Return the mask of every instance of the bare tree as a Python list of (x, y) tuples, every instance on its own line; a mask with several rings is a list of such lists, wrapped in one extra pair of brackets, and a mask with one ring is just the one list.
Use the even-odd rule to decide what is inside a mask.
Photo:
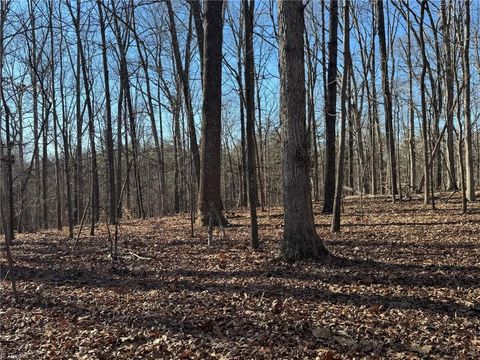
[(466, 0), (464, 3), (465, 7), (464, 13), (465, 19), (464, 18), (463, 51), (463, 63), (464, 87), (464, 102), (465, 124), (465, 173), (466, 180), (465, 184), (466, 188), (466, 198), (470, 201), (475, 201), (475, 191), (474, 168), (473, 157), (472, 134), (471, 106), (470, 63), (470, 36), (471, 38), (470, 25), (471, 20), (470, 13), (470, 0)]
[(114, 151), (113, 139), (112, 120), (111, 98), (110, 91), (110, 82), (108, 65), (107, 48), (105, 25), (103, 13), (103, 0), (97, 0), (97, 4), (99, 19), (102, 44), (102, 58), (105, 93), (105, 106), (106, 140), (107, 162), (106, 172), (108, 181), (109, 207), (109, 221), (112, 225), (116, 223), (116, 203), (115, 174)]
[(256, 209), (258, 200), (257, 193), (257, 189), (255, 165), (255, 125), (254, 116), (255, 112), (254, 93), (255, 88), (254, 81), (254, 60), (253, 35), (254, 31), (253, 27), (254, 11), (254, 0), (246, 0), (243, 5), (243, 11), (245, 22), (245, 88), (246, 110), (247, 159), (248, 169), (248, 191), (250, 214), (250, 235), (252, 247), (257, 250), (259, 246), (257, 216)]
[[(349, 30), (350, 26), (349, 15), (349, 1), (345, 1), (344, 10), (344, 22), (343, 27), (344, 37), (343, 42), (344, 50), (343, 54), (344, 60), (341, 93), (341, 117), (340, 142), (338, 156), (338, 161), (336, 179), (335, 194), (332, 220), (331, 227), (331, 232), (338, 232), (340, 229), (342, 196), (343, 191), (344, 171), (345, 145), (345, 133), (347, 113), (347, 86), (349, 84), (350, 66), (350, 34)], [(347, 115), (351, 117), (351, 112)]]
[(278, 4), (279, 32), (280, 94), (280, 111), (284, 134), (283, 153), (284, 229), (281, 253), (283, 258), (288, 261), (295, 261), (308, 258), (319, 260), (324, 259), (329, 253), (318, 236), (315, 229), (311, 199), (310, 185), (308, 177), (309, 171), (308, 151), (306, 137), (306, 112), (305, 108), (306, 98), (304, 64), (304, 6), (302, 1), (279, 0)]
[(328, 54), (328, 64), (327, 87), (327, 91), (325, 95), (325, 145), (326, 149), (325, 164), (324, 203), (322, 213), (332, 214), (335, 189), (335, 162), (336, 152), (335, 147), (336, 137), (335, 133), (336, 123), (336, 116), (337, 60), (337, 54), (338, 38), (337, 34), (338, 22), (338, 4), (337, 0), (330, 0), (330, 20), (329, 31)]
[(223, 207), (221, 199), (221, 170), (219, 165), (221, 158), (221, 137), (222, 61), (223, 23), (222, 15), (223, 1), (206, 0), (205, 6), (204, 50), (203, 59), (203, 74), (204, 78), (203, 85), (202, 126), (201, 151), (201, 164), (198, 206), (199, 216), (198, 220), (202, 225), (207, 225), (213, 212), (223, 226), (228, 223), (223, 214)]
[(384, 96), (385, 122), (387, 146), (388, 154), (390, 182), (390, 189), (393, 201), (395, 201), (395, 196), (397, 193), (397, 173), (395, 149), (394, 137), (393, 120), (392, 97), (389, 79), (388, 63), (385, 30), (383, 0), (376, 0), (376, 13), (378, 33), (381, 57), (382, 81), (382, 85)]

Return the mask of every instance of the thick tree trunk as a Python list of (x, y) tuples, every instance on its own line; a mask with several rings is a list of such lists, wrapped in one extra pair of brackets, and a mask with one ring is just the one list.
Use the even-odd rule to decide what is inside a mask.
[(280, 93), (280, 115), (284, 133), (283, 152), (284, 229), (281, 251), (281, 256), (287, 261), (295, 261), (305, 259), (323, 259), (329, 254), (316, 232), (313, 215), (309, 177), (309, 166), (306, 136), (306, 113), (305, 106), (306, 98), (304, 64), (304, 6), (302, 1), (279, 0), (278, 4), (279, 30)]
[(202, 118), (201, 161), (198, 207), (198, 222), (207, 226), (213, 213), (226, 226), (227, 221), (223, 214), (223, 207), (221, 199), (221, 133), (222, 65), (223, 21), (222, 17), (223, 1), (207, 0), (205, 4), (205, 21), (203, 66), (204, 70)]

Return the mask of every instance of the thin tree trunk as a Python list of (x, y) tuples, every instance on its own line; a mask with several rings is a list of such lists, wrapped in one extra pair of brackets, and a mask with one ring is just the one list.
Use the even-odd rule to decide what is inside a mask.
[(105, 26), (103, 14), (103, 4), (102, 0), (97, 0), (97, 3), (102, 44), (102, 57), (105, 93), (105, 104), (106, 140), (107, 162), (106, 172), (108, 182), (109, 206), (109, 220), (110, 224), (115, 224), (117, 219), (116, 208), (117, 199), (116, 201), (115, 176), (114, 151), (113, 138), (112, 117), (110, 87), (109, 76), (107, 51), (107, 47), (105, 31)]
[(470, 0), (464, 1), (465, 9), (464, 31), (463, 54), (464, 97), (465, 127), (465, 176), (466, 198), (470, 201), (475, 201), (475, 191), (474, 168), (473, 157), (472, 134), (471, 107), (470, 64), (469, 54), (470, 46)]
[(409, 136), (408, 140), (409, 146), (409, 184), (410, 188), (413, 192), (417, 192), (416, 181), (416, 170), (415, 129), (414, 104), (413, 82), (414, 74), (412, 63), (412, 59), (411, 52), (412, 48), (411, 35), (411, 28), (410, 23), (409, 12), (407, 12), (407, 41), (406, 56), (409, 75), (409, 100), (408, 104), (409, 110)]
[(389, 77), (387, 52), (384, 19), (383, 0), (376, 0), (376, 10), (377, 24), (381, 58), (382, 80), (382, 85), (384, 96), (385, 122), (386, 134), (386, 142), (388, 154), (390, 182), (390, 189), (393, 203), (395, 200), (395, 196), (397, 193), (397, 174), (395, 150), (393, 122), (392, 96), (389, 81)]
[(337, 60), (337, 52), (338, 38), (337, 34), (338, 22), (338, 4), (337, 0), (330, 0), (330, 20), (329, 31), (328, 54), (328, 64), (327, 91), (325, 95), (325, 137), (326, 141), (325, 146), (326, 157), (325, 166), (324, 197), (323, 213), (328, 214), (332, 213), (335, 193), (335, 177), (336, 137), (335, 133), (336, 123), (336, 116)]
[[(194, 161), (195, 168), (195, 172), (198, 184), (200, 177), (200, 155), (197, 141), (193, 109), (190, 89), (188, 75), (182, 65), (179, 43), (178, 42), (174, 14), (171, 1), (166, 1), (169, 17), (170, 32), (172, 41), (172, 45), (174, 57), (174, 61), (176, 65), (176, 69), (181, 82), (185, 107), (187, 113), (190, 145)], [(185, 61), (189, 61), (187, 57)]]
[(341, 118), (340, 139), (336, 180), (335, 194), (332, 220), (331, 227), (331, 232), (337, 232), (340, 230), (342, 198), (344, 175), (344, 161), (346, 129), (347, 107), (347, 89), (349, 82), (349, 77), (350, 73), (349, 69), (350, 65), (350, 47), (349, 43), (350, 39), (349, 29), (350, 25), (349, 18), (349, 1), (345, 1), (344, 10), (344, 24), (343, 28), (344, 36), (343, 42), (344, 46), (344, 61), (341, 94)]
[(53, 115), (54, 148), (55, 162), (55, 176), (56, 182), (55, 187), (56, 207), (57, 229), (62, 230), (62, 202), (60, 188), (61, 190), (60, 171), (61, 173), (58, 149), (58, 134), (57, 127), (59, 122), (57, 109), (55, 81), (55, 72), (54, 43), (53, 20), (53, 8), (54, 4), (53, 0), (50, 0), (49, 5), (49, 20), (50, 42), (50, 64), (52, 77), (51, 82), (51, 92)]
[(421, 7), (421, 11), (419, 28), (419, 32), (420, 44), (422, 55), (422, 70), (420, 80), (421, 105), (422, 121), (422, 133), (424, 145), (424, 177), (425, 181), (424, 196), (424, 204), (428, 204), (430, 201), (430, 181), (429, 158), (429, 143), (428, 139), (427, 116), (426, 97), (425, 80), (427, 69), (427, 63), (425, 47), (424, 34), (424, 16), (426, 4), (426, 0), (422, 0)]
[(257, 190), (255, 165), (255, 122), (254, 117), (255, 113), (254, 92), (255, 88), (254, 77), (254, 59), (253, 36), (254, 29), (253, 27), (254, 11), (255, 7), (254, 0), (246, 0), (243, 4), (243, 10), (245, 22), (245, 88), (246, 110), (247, 153), (248, 173), (248, 191), (250, 214), (250, 238), (253, 249), (259, 249), (258, 229), (256, 208), (258, 200), (257, 197)]
[(456, 178), (455, 161), (454, 138), (454, 126), (453, 122), (454, 112), (454, 102), (453, 95), (454, 88), (453, 73), (452, 54), (451, 49), (450, 20), (451, 6), (446, 6), (445, 0), (441, 0), (440, 4), (443, 30), (443, 43), (445, 60), (445, 76), (446, 112), (447, 134), (447, 163), (449, 176), (447, 183), (447, 190), (457, 190)]

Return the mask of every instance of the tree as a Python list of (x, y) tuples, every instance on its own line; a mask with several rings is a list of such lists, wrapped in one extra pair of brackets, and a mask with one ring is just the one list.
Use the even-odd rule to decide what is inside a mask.
[(422, 118), (422, 133), (424, 145), (424, 177), (425, 181), (424, 196), (424, 204), (428, 204), (430, 201), (430, 190), (429, 186), (430, 182), (429, 157), (428, 127), (427, 120), (427, 116), (425, 79), (427, 70), (427, 63), (424, 36), (424, 16), (426, 4), (426, 0), (422, 0), (421, 7), (421, 12), (419, 24), (419, 43), (422, 55), (422, 67), (420, 79), (421, 110)]
[(61, 187), (60, 171), (60, 163), (58, 149), (58, 130), (57, 130), (59, 122), (57, 108), (56, 87), (55, 78), (56, 74), (55, 59), (55, 54), (53, 22), (53, 7), (54, 5), (53, 0), (49, 0), (49, 22), (50, 44), (50, 53), (51, 83), (51, 93), (53, 116), (53, 127), (55, 166), (55, 188), (56, 208), (57, 230), (62, 230), (62, 204), (60, 191)]
[(106, 140), (107, 162), (107, 171), (109, 202), (109, 221), (112, 225), (116, 223), (116, 200), (115, 177), (114, 148), (113, 143), (112, 117), (110, 87), (108, 63), (107, 50), (107, 45), (105, 31), (105, 26), (103, 14), (103, 4), (102, 0), (97, 0), (101, 38), (102, 42), (102, 59), (104, 80), (105, 92), (105, 102), (106, 110), (105, 114), (106, 130)]
[[(0, 4), (0, 100), (2, 107), (4, 120), (5, 138), (5, 145), (1, 140), (0, 135), (0, 180), (0, 200), (3, 204), (0, 207), (0, 223), (2, 226), (4, 234), (6, 255), (14, 298), (18, 302), (19, 300), (16, 288), (16, 283), (13, 271), (14, 265), (10, 247), (13, 239), (13, 187), (12, 170), (13, 158), (12, 149), (13, 145), (10, 132), (11, 126), (11, 112), (6, 100), (4, 89), (4, 74), (3, 69), (5, 50), (6, 45), (4, 39), (4, 30), (5, 24), (11, 3), (8, 1), (2, 1)], [(6, 147), (6, 154), (4, 150)]]
[(447, 190), (457, 190), (455, 163), (454, 138), (454, 126), (453, 122), (454, 114), (454, 91), (453, 68), (452, 59), (450, 27), (451, 27), (450, 20), (451, 5), (447, 8), (445, 0), (441, 0), (440, 4), (442, 21), (443, 35), (443, 39), (445, 70), (445, 97), (446, 105), (445, 109), (446, 113), (447, 133), (447, 169), (448, 173)]
[(335, 162), (336, 152), (335, 147), (336, 137), (335, 133), (336, 123), (336, 92), (337, 84), (336, 80), (337, 74), (337, 52), (338, 38), (337, 34), (338, 22), (338, 4), (337, 0), (330, 0), (330, 20), (329, 31), (328, 54), (328, 64), (327, 87), (327, 91), (325, 95), (325, 146), (326, 148), (325, 165), (324, 203), (322, 212), (328, 214), (332, 213), (333, 209), (333, 203), (335, 191)]
[[(190, 88), (189, 83), (188, 74), (185, 70), (182, 64), (179, 45), (177, 37), (177, 33), (173, 9), (171, 1), (167, 0), (166, 2), (169, 16), (169, 24), (175, 63), (178, 75), (180, 78), (184, 101), (187, 114), (190, 143), (197, 182), (199, 181), (200, 173), (200, 158), (197, 141), (196, 134)], [(187, 57), (186, 62), (190, 61)]]
[(407, 12), (407, 34), (406, 59), (408, 68), (409, 76), (409, 80), (408, 84), (409, 88), (409, 152), (409, 184), (412, 190), (416, 192), (416, 163), (415, 140), (414, 96), (413, 89), (413, 81), (414, 75), (412, 61), (412, 56), (411, 49), (412, 45), (411, 38), (411, 34), (412, 30), (410, 24), (410, 19), (409, 12)]
[(255, 87), (254, 80), (254, 61), (253, 38), (254, 0), (246, 0), (243, 5), (243, 11), (245, 22), (245, 89), (246, 111), (247, 157), (248, 175), (248, 191), (250, 214), (250, 234), (252, 247), (256, 250), (259, 246), (257, 217), (256, 210), (258, 200), (257, 193), (257, 189), (255, 165), (255, 126), (254, 115), (255, 111), (254, 94)]
[[(139, 149), (137, 134), (137, 128), (135, 118), (135, 114), (132, 100), (132, 96), (127, 60), (127, 41), (123, 39), (121, 34), (119, 16), (112, 0), (112, 14), (114, 26), (114, 31), (117, 42), (120, 66), (119, 72), (121, 84), (128, 115), (128, 123), (131, 137), (132, 157), (133, 166), (136, 189), (136, 198), (138, 210), (138, 215), (141, 219), (146, 217), (143, 201), (143, 197), (140, 172), (139, 167), (138, 153)], [(129, 201), (129, 181), (127, 181), (127, 204)], [(127, 20), (126, 26), (131, 27)], [(126, 141), (124, 146), (128, 149)]]
[(222, 58), (223, 24), (222, 12), (223, 8), (223, 1), (206, 0), (205, 6), (204, 50), (203, 59), (203, 94), (202, 117), (201, 160), (198, 206), (199, 217), (197, 221), (206, 226), (213, 213), (223, 225), (227, 225), (227, 221), (223, 214), (223, 207), (221, 199), (221, 170), (220, 166), (221, 156), (221, 117), (222, 83)]
[(85, 54), (85, 50), (82, 43), (80, 22), (79, 11), (77, 11), (77, 15), (74, 14), (70, 2), (67, 2), (68, 7), (74, 26), (80, 59), (82, 75), (85, 90), (86, 102), (88, 114), (88, 128), (91, 151), (91, 167), (92, 179), (91, 222), (90, 235), (94, 234), (95, 223), (99, 220), (99, 210), (100, 206), (99, 201), (100, 194), (99, 185), (98, 170), (96, 150), (95, 139), (94, 110), (93, 109), (91, 85), (88, 72), (86, 55)]
[(471, 107), (470, 60), (470, 0), (466, 0), (465, 3), (464, 37), (463, 46), (463, 63), (464, 83), (464, 94), (465, 130), (465, 172), (466, 198), (470, 201), (475, 201), (475, 189), (474, 172), (473, 157), (472, 134)]
[(376, 7), (377, 23), (379, 42), (380, 46), (382, 78), (382, 85), (384, 97), (385, 124), (386, 132), (386, 142), (388, 153), (388, 158), (390, 181), (390, 189), (393, 202), (395, 202), (395, 196), (397, 193), (397, 174), (396, 159), (394, 137), (393, 120), (392, 97), (389, 81), (389, 77), (387, 51), (385, 31), (383, 0), (376, 0)]
[(321, 260), (327, 256), (328, 252), (316, 232), (314, 222), (309, 179), (309, 165), (306, 130), (306, 97), (304, 63), (304, 5), (301, 1), (278, 0), (279, 38), (280, 92), (280, 113), (283, 130), (283, 173), (284, 231), (281, 252), (282, 257), (288, 261), (295, 261), (305, 259)]
[[(340, 220), (342, 196), (343, 188), (344, 172), (345, 132), (347, 112), (347, 108), (346, 104), (348, 100), (347, 97), (347, 86), (349, 82), (350, 68), (350, 60), (349, 29), (350, 25), (349, 18), (349, 1), (345, 1), (344, 10), (344, 42), (343, 40), (344, 47), (344, 61), (341, 94), (341, 121), (340, 140), (336, 181), (333, 214), (331, 226), (331, 231), (336, 232), (340, 230)], [(350, 113), (348, 117), (352, 117)]]

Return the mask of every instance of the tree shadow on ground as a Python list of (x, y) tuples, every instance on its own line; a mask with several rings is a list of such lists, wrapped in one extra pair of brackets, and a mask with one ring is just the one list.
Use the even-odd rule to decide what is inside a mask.
[[(377, 304), (384, 304), (387, 308), (410, 309), (442, 314), (458, 314), (469, 317), (478, 316), (470, 307), (454, 301), (443, 301), (410, 295), (395, 295), (344, 293), (332, 292), (325, 285), (359, 286), (370, 287), (374, 293), (377, 285), (390, 286), (404, 286), (411, 290), (416, 288), (437, 287), (455, 289), (459, 287), (478, 287), (478, 279), (480, 275), (480, 266), (430, 266), (411, 264), (393, 264), (372, 260), (354, 260), (346, 258), (335, 258), (329, 265), (318, 265), (319, 272), (309, 268), (305, 270), (285, 264), (272, 265), (256, 270), (202, 270), (182, 269), (146, 271), (133, 271), (127, 268), (108, 270), (101, 266), (94, 268), (65, 268), (57, 270), (22, 266), (14, 268), (18, 280), (47, 283), (57, 286), (63, 285), (77, 287), (112, 288), (125, 287), (146, 290), (167, 288), (174, 291), (229, 293), (245, 293), (251, 296), (261, 295), (265, 297), (290, 297), (301, 300), (320, 302), (329, 302), (339, 305), (367, 306)], [(303, 282), (301, 288), (288, 285), (291, 280)], [(231, 284), (232, 279), (240, 279), (239, 284)]]

